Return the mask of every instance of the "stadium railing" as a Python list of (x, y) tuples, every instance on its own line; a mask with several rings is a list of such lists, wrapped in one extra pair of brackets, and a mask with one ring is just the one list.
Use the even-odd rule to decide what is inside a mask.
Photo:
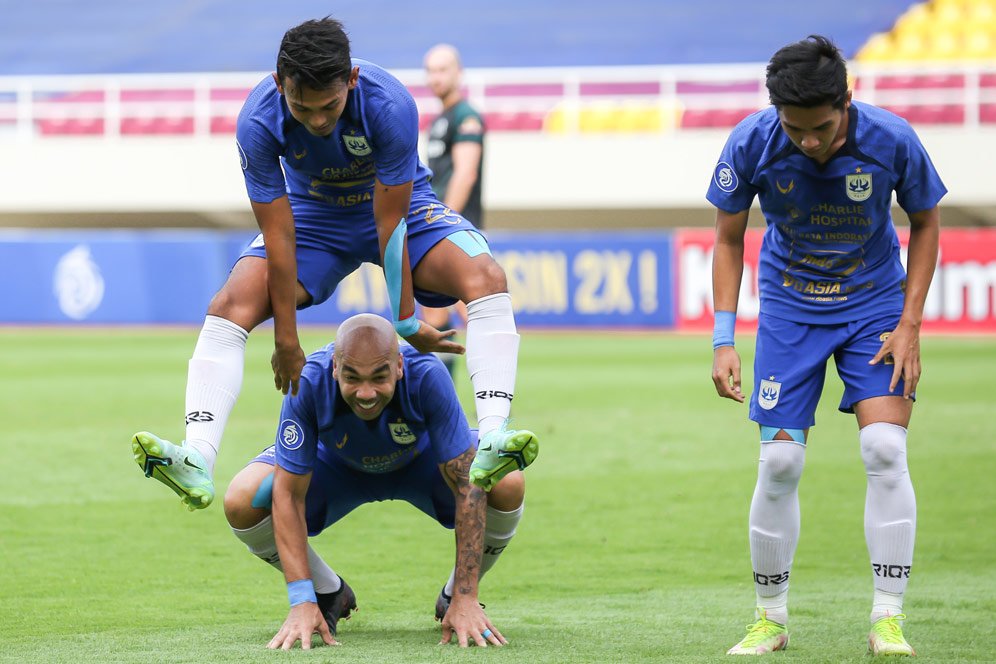
[[(753, 111), (768, 105), (761, 64), (739, 64), (724, 66), (645, 66), (623, 67), (474, 69), (465, 71), (466, 92), (471, 102), (481, 110), (491, 131), (574, 133), (643, 132), (728, 128)], [(110, 139), (133, 136), (221, 136), (234, 134), (236, 117), (249, 90), (267, 74), (258, 72), (84, 76), (0, 77), (0, 136), (32, 141), (48, 137), (89, 136)], [(912, 123), (973, 130), (982, 125), (996, 126), (996, 64), (890, 65), (865, 65), (851, 64), (856, 98), (889, 108)], [(419, 106), (421, 127), (425, 128), (439, 111), (439, 103), (425, 86), (422, 70), (397, 70), (393, 71), (410, 90)]]

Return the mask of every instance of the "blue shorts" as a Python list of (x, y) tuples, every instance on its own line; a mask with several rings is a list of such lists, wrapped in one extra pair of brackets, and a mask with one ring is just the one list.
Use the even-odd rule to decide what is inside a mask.
[(867, 364), (880, 348), (885, 338), (898, 324), (900, 312), (878, 315), (848, 323), (825, 325), (816, 325), (793, 322), (763, 314), (759, 316), (754, 367), (754, 387), (750, 403), (750, 419), (761, 425), (790, 429), (807, 429), (815, 424), (815, 411), (822, 392), (828, 359), (832, 356), (845, 387), (839, 408), (843, 412), (853, 413), (853, 405), (865, 399), (882, 396), (902, 396), (904, 387), (901, 377), (894, 392), (889, 392), (894, 366), (890, 358), (875, 365)]
[[(291, 196), (290, 200), (295, 222), (298, 280), (311, 297), (311, 301), (301, 308), (323, 303), (330, 298), (340, 282), (365, 262), (381, 264), (378, 235), (373, 217), (368, 214), (341, 213), (333, 218), (337, 210), (324, 203), (306, 198)], [(482, 253), (490, 254), (486, 239), (470, 222), (434, 198), (422, 196), (413, 197), (407, 219), (409, 264), (413, 270), (432, 247), (445, 238), (457, 234), (453, 240), (472, 256)], [(456, 298), (416, 288), (413, 295), (422, 305), (442, 308), (456, 302)], [(261, 233), (249, 243), (239, 258), (253, 256), (265, 258), (266, 254)]]
[[(369, 503), (390, 500), (405, 500), (446, 528), (453, 529), (455, 522), (455, 497), (431, 454), (421, 454), (405, 467), (386, 473), (366, 473), (355, 470), (333, 456), (331, 462), (321, 459), (316, 460), (306, 498), (305, 513), (309, 536), (315, 536), (360, 506)], [(251, 461), (275, 465), (274, 447), (270, 446)], [(473, 430), (472, 439), (476, 441), (477, 431)]]

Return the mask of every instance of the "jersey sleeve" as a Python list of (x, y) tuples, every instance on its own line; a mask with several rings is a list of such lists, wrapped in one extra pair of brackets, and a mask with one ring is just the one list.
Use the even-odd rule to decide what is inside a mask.
[(313, 384), (302, 375), (297, 397), (289, 393), (284, 397), (281, 409), (280, 420), (275, 439), (275, 454), (277, 464), (292, 473), (302, 475), (312, 471), (317, 453), (318, 434), (317, 415), (315, 404), (315, 392)]
[(443, 464), (465, 453), (471, 444), (471, 433), (451, 379), (444, 366), (439, 362), (430, 362), (421, 382), (420, 396), (431, 447), (436, 463)]
[(482, 144), (484, 136), (484, 126), (483, 119), (477, 111), (470, 107), (465, 105), (462, 110), (461, 114), (456, 118), (456, 127), (453, 136), (453, 143), (462, 142), (470, 142)]
[(240, 160), (248, 195), (252, 202), (269, 203), (286, 194), (286, 184), (280, 162), (281, 146), (274, 135), (260, 122), (253, 116), (239, 115), (236, 131), (236, 137)]
[(377, 179), (385, 185), (398, 185), (413, 181), (418, 167), (418, 112), (414, 100), (404, 87), (383, 104), (371, 124), (374, 131), (374, 142), (376, 149), (374, 156)]
[(896, 185), (897, 203), (908, 213), (914, 213), (934, 208), (947, 192), (930, 158), (915, 132), (910, 128), (902, 145), (903, 152), (900, 156), (899, 180)]
[(757, 193), (756, 189), (750, 182), (752, 169), (749, 168), (747, 155), (750, 135), (742, 123), (732, 131), (723, 149), (713, 172), (706, 196), (707, 200), (716, 207), (726, 212), (736, 213), (750, 208)]

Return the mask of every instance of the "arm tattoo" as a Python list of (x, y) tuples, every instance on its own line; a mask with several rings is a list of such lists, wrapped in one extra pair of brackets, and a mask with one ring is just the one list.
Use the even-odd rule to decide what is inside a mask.
[(476, 450), (471, 448), (464, 453), (446, 463), (443, 468), (444, 475), (454, 492), (456, 499), (455, 525), (457, 550), (456, 555), (455, 593), (475, 595), (479, 579), (486, 514), (486, 495), (484, 491), (469, 481), (469, 470), (475, 456)]

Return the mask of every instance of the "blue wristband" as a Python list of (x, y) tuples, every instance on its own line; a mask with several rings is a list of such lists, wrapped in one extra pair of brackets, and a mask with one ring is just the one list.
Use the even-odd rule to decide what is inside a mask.
[(287, 584), (288, 595), (291, 607), (307, 602), (317, 603), (317, 599), (313, 583), (311, 579), (301, 579)]
[(419, 320), (413, 315), (405, 319), (393, 323), (396, 332), (402, 337), (407, 337), (413, 335), (419, 330), (420, 324)]
[(713, 348), (715, 349), (724, 346), (734, 346), (734, 333), (736, 318), (736, 312), (726, 311), (716, 311), (714, 315)]

